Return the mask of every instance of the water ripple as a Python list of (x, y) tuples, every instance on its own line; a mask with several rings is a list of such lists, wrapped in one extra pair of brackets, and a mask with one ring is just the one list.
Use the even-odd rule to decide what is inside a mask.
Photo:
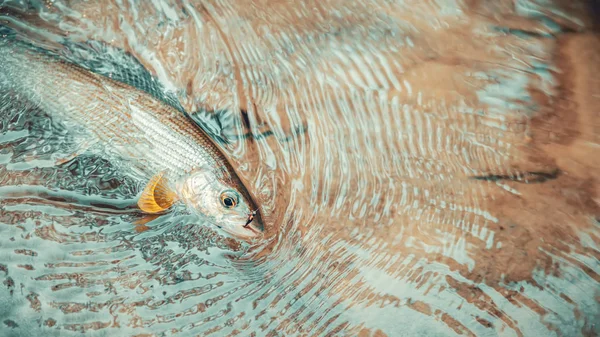
[(592, 75), (600, 69), (597, 29), (587, 9), (557, 1), (445, 1), (330, 1), (287, 3), (275, 1), (31, 2), (28, 8), (12, 3), (0, 4), (0, 23), (19, 32), (19, 36), (100, 74), (135, 85), (154, 98), (187, 112), (216, 137), (229, 140), (223, 148), (262, 206), (268, 234), (264, 242), (250, 243), (235, 239), (180, 207), (162, 216), (145, 216), (136, 209), (136, 198), (148, 179), (132, 171), (123, 158), (112, 158), (96, 146), (71, 159), (84, 145), (83, 132), (53, 118), (15, 91), (8, 76), (0, 78), (0, 335), (28, 335), (237, 336), (592, 336), (598, 334), (600, 275), (600, 211), (597, 195), (599, 85)]

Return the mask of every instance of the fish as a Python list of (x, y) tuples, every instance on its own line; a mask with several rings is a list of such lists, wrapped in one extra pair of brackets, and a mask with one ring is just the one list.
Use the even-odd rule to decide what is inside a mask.
[(0, 90), (8, 90), (35, 104), (55, 118), (59, 118), (75, 135), (78, 144), (83, 144), (69, 157), (56, 159), (57, 165), (69, 161), (78, 155), (94, 147), (99, 148), (101, 155), (123, 160), (129, 168), (149, 179), (137, 202), (140, 210), (148, 214), (163, 214), (178, 204), (182, 204), (192, 211), (230, 234), (243, 239), (259, 238), (263, 235), (264, 227), (259, 207), (228, 159), (216, 143), (184, 113), (137, 88), (91, 71), (68, 61), (54, 53), (39, 48), (16, 38), (3, 38), (0, 43)]

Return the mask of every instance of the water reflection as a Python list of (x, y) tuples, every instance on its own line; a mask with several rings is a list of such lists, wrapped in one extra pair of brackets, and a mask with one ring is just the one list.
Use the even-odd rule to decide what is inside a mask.
[[(72, 152), (78, 141), (70, 129), (11, 92), (9, 82), (2, 87), (1, 187), (1, 299), (0, 316), (7, 334), (55, 335), (81, 331), (99, 335), (127, 335), (444, 336), (457, 334), (483, 336), (582, 336), (598, 334), (600, 265), (597, 188), (598, 84), (589, 74), (600, 66), (600, 54), (593, 24), (583, 6), (529, 2), (460, 3), (350, 2), (289, 3), (115, 2), (52, 2), (28, 12), (16, 5), (4, 6), (2, 22), (77, 63), (132, 85), (153, 75), (159, 85), (142, 85), (156, 98), (188, 112), (214, 135), (225, 139), (224, 148), (262, 205), (269, 236), (265, 242), (253, 247), (180, 210), (152, 219), (135, 210), (135, 197), (147, 181), (93, 150), (58, 168), (51, 159)], [(151, 75), (143, 73), (124, 52), (130, 53)]]

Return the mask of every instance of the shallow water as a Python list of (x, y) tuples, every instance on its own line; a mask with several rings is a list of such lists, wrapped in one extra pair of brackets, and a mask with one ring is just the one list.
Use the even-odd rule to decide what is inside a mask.
[(10, 79), (0, 87), (0, 336), (134, 335), (217, 336), (594, 336), (600, 334), (600, 213), (597, 182), (600, 153), (600, 82), (592, 75), (600, 69), (600, 43), (590, 3), (544, 1), (425, 1), (281, 2), (53, 1), (24, 5), (14, 1), (2, 5), (0, 21), (40, 47), (54, 51), (94, 71), (140, 87), (153, 96), (189, 113), (214, 136), (226, 138), (225, 153), (260, 203), (266, 225), (265, 240), (245, 243), (181, 209), (153, 219), (135, 210), (136, 197), (149, 178), (132, 172), (127, 158), (115, 158), (94, 146), (62, 166), (53, 163), (81, 148), (79, 133), (11, 90)]

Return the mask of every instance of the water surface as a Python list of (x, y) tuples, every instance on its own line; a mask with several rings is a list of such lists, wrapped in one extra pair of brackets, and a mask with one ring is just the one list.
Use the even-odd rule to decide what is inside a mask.
[[(203, 2), (199, 1), (52, 1), (23, 5), (14, 1), (0, 5), (0, 23), (19, 32), (21, 37), (101, 74), (133, 85), (193, 116), (213, 137), (227, 139), (224, 150), (261, 204), (267, 230), (261, 242), (243, 242), (181, 209), (152, 219), (135, 210), (136, 197), (149, 178), (130, 171), (126, 158), (110, 158), (99, 145), (82, 151), (78, 132), (17, 95), (7, 79), (0, 87), (0, 336), (134, 335), (147, 336), (596, 336), (600, 331), (600, 235), (598, 195), (600, 85), (593, 74), (600, 70), (600, 43), (591, 5), (583, 2), (535, 1), (326, 1), (293, 3), (272, 1)], [(83, 152), (68, 163), (56, 166), (55, 159)]]

